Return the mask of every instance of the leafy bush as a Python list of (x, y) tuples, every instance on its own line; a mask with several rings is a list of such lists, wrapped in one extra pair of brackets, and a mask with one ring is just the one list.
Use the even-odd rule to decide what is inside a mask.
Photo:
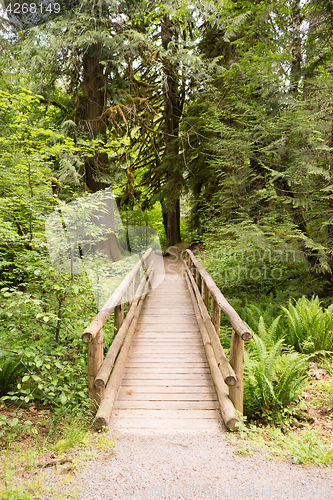
[(325, 351), (333, 351), (333, 303), (324, 311), (317, 296), (309, 300), (304, 295), (293, 304), (293, 299), (290, 299), (287, 308), (282, 306), (287, 322), (288, 327), (285, 333), (285, 338), (288, 344), (292, 346), (297, 351), (301, 353), (317, 353)]
[(38, 401), (53, 408), (54, 412), (58, 414), (65, 413), (69, 411), (76, 410), (77, 417), (88, 411), (88, 401), (86, 367), (86, 354), (77, 355), (77, 347), (74, 343), (71, 347), (72, 351), (68, 352), (68, 348), (64, 346), (59, 346), (50, 341), (42, 345), (35, 345), (21, 351), (17, 351), (17, 356), (25, 368), (26, 373), (17, 384), (2, 400), (7, 400), (17, 405), (26, 405)]
[(265, 340), (254, 334), (249, 346), (249, 350), (245, 352), (244, 395), (244, 414), (250, 417), (262, 415), (264, 413), (278, 413), (285, 407), (295, 400), (299, 395), (306, 379), (307, 363), (305, 358), (299, 354), (294, 352), (283, 352), (284, 339), (272, 343), (271, 339)]

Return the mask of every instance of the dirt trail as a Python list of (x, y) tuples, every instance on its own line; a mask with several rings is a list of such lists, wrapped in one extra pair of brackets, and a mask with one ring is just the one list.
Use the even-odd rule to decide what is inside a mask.
[(53, 486), (53, 496), (45, 495), (45, 500), (50, 498), (75, 498), (79, 500), (102, 500), (154, 499), (158, 500), (233, 499), (267, 499), (274, 500), (297, 499), (333, 499), (333, 477), (331, 468), (303, 467), (287, 461), (266, 458), (259, 453), (249, 456), (237, 456), (237, 445), (230, 442), (224, 433), (203, 433), (183, 432), (150, 434), (118, 434), (114, 451), (104, 450), (97, 459), (80, 461), (76, 466), (76, 476), (68, 477), (67, 496), (63, 497), (57, 496), (57, 491), (65, 491), (60, 482), (64, 476), (51, 470), (45, 470), (40, 473), (40, 481)]

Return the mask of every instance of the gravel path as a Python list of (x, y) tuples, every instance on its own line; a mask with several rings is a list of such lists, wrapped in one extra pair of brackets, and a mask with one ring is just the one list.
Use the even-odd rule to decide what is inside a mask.
[[(287, 461), (267, 459), (256, 452), (253, 457), (234, 454), (238, 446), (226, 439), (224, 433), (190, 433), (179, 432), (160, 434), (118, 434), (114, 452), (104, 451), (96, 458), (79, 465), (75, 476), (68, 483), (68, 494), (63, 498), (83, 500), (115, 500), (148, 499), (165, 500), (182, 499), (186, 500), (205, 499), (267, 499), (274, 500), (297, 499), (333, 499), (333, 477), (331, 468), (303, 467)], [(60, 481), (64, 476), (45, 469), (38, 478), (50, 484), (54, 483), (53, 495), (44, 498), (60, 498), (55, 491), (66, 481)]]

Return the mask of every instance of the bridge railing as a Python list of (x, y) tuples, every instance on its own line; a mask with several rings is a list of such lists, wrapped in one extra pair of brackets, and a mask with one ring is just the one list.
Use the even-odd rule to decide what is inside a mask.
[[(201, 316), (204, 328), (208, 335), (207, 340), (207, 345), (211, 344), (219, 368), (225, 384), (229, 386), (228, 395), (235, 409), (243, 414), (243, 389), (244, 385), (243, 381), (244, 359), (244, 341), (250, 340), (252, 335), (237, 313), (228, 302), (219, 289), (210, 275), (190, 250), (186, 250), (184, 261), (187, 275), (186, 277), (192, 298), (195, 302), (194, 309), (199, 311)], [(231, 344), (229, 361), (227, 360), (220, 342), (220, 319), (221, 311), (226, 315), (232, 326)], [(228, 401), (224, 397), (227, 413), (226, 418), (232, 421), (232, 410), (228, 405)], [(209, 299), (211, 301), (210, 314), (209, 311)], [(201, 318), (197, 318), (200, 327)], [(206, 348), (206, 354), (209, 359), (209, 355)]]
[[(88, 344), (88, 375), (89, 397), (92, 409), (99, 405), (99, 414), (103, 408), (101, 403), (106, 399), (106, 389), (112, 381), (108, 382), (111, 371), (114, 376), (116, 359), (119, 367), (115, 373), (122, 374), (123, 366), (117, 361), (124, 346), (129, 346), (130, 340), (133, 335), (143, 303), (145, 297), (149, 290), (153, 271), (152, 249), (150, 247), (141, 257), (139, 261), (127, 275), (82, 334), (82, 340)], [(115, 337), (105, 358), (103, 354), (103, 327), (114, 310), (114, 319)]]

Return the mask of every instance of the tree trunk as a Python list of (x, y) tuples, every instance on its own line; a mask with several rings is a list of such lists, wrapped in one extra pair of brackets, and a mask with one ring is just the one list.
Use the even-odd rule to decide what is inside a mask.
[[(163, 91), (164, 97), (164, 128), (165, 150), (164, 160), (166, 173), (166, 193), (163, 212), (163, 220), (166, 232), (168, 246), (181, 242), (180, 229), (180, 216), (179, 185), (181, 182), (181, 176), (175, 166), (178, 156), (178, 143), (176, 139), (178, 138), (180, 116), (181, 116), (179, 92), (179, 83), (178, 66), (168, 60), (164, 60), (164, 87)], [(162, 24), (162, 44), (164, 49), (168, 48), (169, 43), (172, 39), (171, 24), (167, 15), (165, 15)]]
[(301, 29), (301, 21), (302, 23), (301, 15), (300, 0), (293, 0), (291, 5), (292, 13), (293, 40), (292, 49), (291, 73), (290, 74), (290, 90), (295, 96), (298, 92), (299, 83), (302, 75), (301, 60), (302, 62), (302, 52)]
[[(87, 50), (83, 58), (83, 76), (82, 89), (84, 97), (83, 105), (84, 105), (83, 119), (88, 130), (90, 139), (95, 139), (99, 136), (106, 137), (106, 124), (102, 116), (105, 106), (105, 83), (103, 75), (103, 67), (100, 62), (102, 45), (98, 44), (93, 44)], [(94, 157), (85, 159), (85, 181), (88, 188), (95, 192), (106, 188), (109, 184), (102, 180), (101, 173), (108, 173), (108, 155), (105, 153), (97, 153)]]

